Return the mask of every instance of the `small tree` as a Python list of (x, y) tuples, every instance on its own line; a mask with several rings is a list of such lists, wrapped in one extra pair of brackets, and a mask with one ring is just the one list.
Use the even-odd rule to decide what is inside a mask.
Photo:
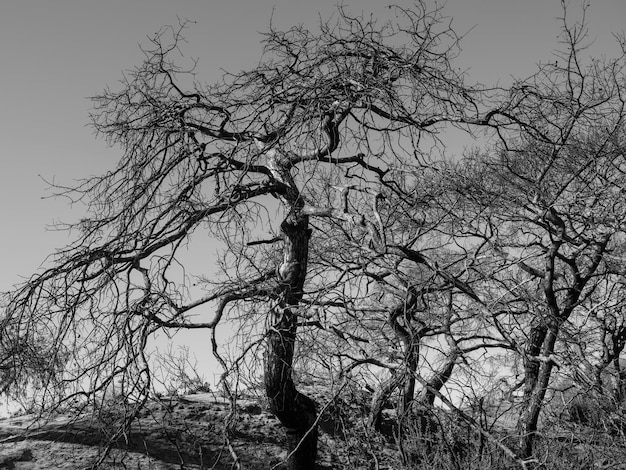
[[(510, 91), (515, 108), (508, 126), (503, 124), (499, 132), (500, 144), (486, 156), (471, 155), (459, 180), (458, 191), (465, 196), (464, 210), (458, 218), (468, 236), (479, 241), (483, 259), (482, 268), (491, 295), (483, 300), (490, 307), (495, 327), (504, 333), (523, 365), (523, 400), (518, 424), (520, 456), (531, 457), (539, 418), (554, 369), (570, 366), (567, 350), (583, 339), (584, 319), (599, 313), (597, 299), (601, 292), (615, 291), (624, 266), (613, 261), (621, 258), (624, 236), (624, 206), (622, 192), (626, 186), (624, 153), (625, 87), (626, 48), (615, 60), (592, 59), (588, 66), (582, 64), (586, 31), (584, 21), (572, 25), (564, 15), (561, 39), (564, 47), (554, 62), (542, 65), (538, 73), (529, 79), (515, 84)], [(596, 339), (592, 344), (596, 351), (584, 351), (588, 358), (597, 353), (610, 361), (620, 354), (623, 344), (612, 345), (603, 353), (606, 343)]]

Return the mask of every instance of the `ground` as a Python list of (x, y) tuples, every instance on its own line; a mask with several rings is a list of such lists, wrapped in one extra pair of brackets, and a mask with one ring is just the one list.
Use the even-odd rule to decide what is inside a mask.
[[(94, 417), (70, 421), (68, 416), (59, 415), (45, 423), (29, 427), (33, 417), (29, 414), (0, 420), (0, 469), (18, 470), (87, 469), (100, 461), (99, 469), (168, 470), (280, 469), (287, 456), (283, 429), (267, 409), (264, 398), (245, 396), (238, 399), (235, 425), (229, 439), (225, 438), (225, 424), (231, 413), (230, 401), (210, 393), (156, 399), (150, 402), (128, 432), (120, 438), (108, 453), (104, 451), (116, 418), (122, 413), (123, 407), (111, 405)], [(428, 447), (427, 440), (407, 430), (403, 444), (404, 456), (412, 463), (406, 466), (400, 462), (396, 435), (381, 436), (368, 430), (363, 424), (367, 416), (364, 412), (362, 399), (353, 395), (339, 401), (329, 401), (326, 395), (307, 390), (324, 411), (320, 420), (318, 470), (376, 469), (385, 470), (408, 468), (419, 470), (467, 469), (472, 470), (501, 470), (514, 468), (494, 452), (483, 448), (483, 442), (472, 440), (468, 428), (457, 425), (444, 440), (436, 440), (435, 447)], [(543, 434), (537, 446), (537, 459), (542, 469), (561, 470), (603, 469), (626, 470), (626, 436), (620, 433), (612, 434), (601, 428), (570, 424)]]
[[(104, 456), (99, 469), (149, 469), (153, 470), (186, 469), (280, 469), (287, 456), (283, 430), (276, 418), (268, 411), (263, 399), (250, 396), (238, 399), (236, 421), (230, 440), (225, 439), (225, 423), (231, 411), (230, 401), (211, 393), (162, 398), (151, 401), (127, 434)], [(80, 469), (89, 468), (102, 457), (110, 428), (105, 423), (113, 421), (116, 411), (114, 406), (98, 414), (98, 419), (84, 418), (71, 422), (67, 416), (61, 415), (45, 423), (29, 427), (33, 417), (29, 414), (0, 420), (0, 469), (32, 470), (55, 469)], [(338, 456), (335, 429), (336, 425), (325, 417), (320, 422), (318, 469), (344, 468), (346, 455)], [(342, 446), (347, 446), (344, 438)]]
[[(126, 468), (164, 470), (168, 469), (233, 468), (236, 457), (242, 468), (256, 468), (260, 462), (269, 465), (280, 464), (285, 455), (282, 445), (282, 431), (276, 419), (254, 400), (240, 400), (238, 404), (238, 416), (237, 425), (229, 446), (224, 437), (224, 423), (230, 411), (229, 402), (211, 394), (198, 394), (182, 397), (173, 397), (151, 402), (119, 445), (112, 449), (103, 461), (101, 468), (106, 469)], [(0, 469), (81, 469), (91, 466), (102, 455), (103, 445), (106, 440), (106, 430), (90, 419), (82, 419), (71, 424), (62, 416), (50, 422), (30, 429), (26, 428), (31, 416), (25, 415), (0, 421)]]

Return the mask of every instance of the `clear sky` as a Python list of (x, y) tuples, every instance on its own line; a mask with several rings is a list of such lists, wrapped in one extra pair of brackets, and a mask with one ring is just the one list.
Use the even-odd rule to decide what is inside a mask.
[[(45, 199), (50, 193), (43, 179), (71, 186), (73, 179), (100, 173), (114, 165), (120, 156), (116, 149), (107, 149), (88, 126), (89, 98), (107, 86), (115, 88), (123, 70), (131, 68), (142, 60), (140, 45), (163, 25), (177, 24), (179, 18), (197, 21), (186, 33), (188, 44), (182, 50), (187, 56), (199, 58), (199, 79), (211, 83), (219, 78), (221, 69), (236, 71), (255, 66), (260, 56), (259, 32), (266, 29), (272, 17), (276, 27), (283, 28), (300, 23), (315, 29), (320, 15), (325, 19), (336, 11), (334, 0), (3, 0), (0, 4), (0, 145), (0, 208), (2, 212), (0, 291), (4, 291), (38, 269), (48, 254), (69, 241), (66, 234), (50, 231), (48, 227), (59, 220), (71, 221), (81, 217), (81, 207), (70, 207), (64, 199)], [(506, 82), (511, 75), (524, 76), (532, 74), (538, 61), (551, 59), (559, 30), (560, 0), (448, 0), (444, 12), (453, 19), (453, 27), (460, 33), (468, 32), (463, 42), (463, 53), (459, 65), (470, 70), (470, 77), (485, 83)], [(590, 38), (595, 40), (593, 54), (615, 53), (611, 32), (620, 32), (626, 22), (626, 0), (592, 0), (589, 13)], [(372, 12), (375, 16), (388, 14), (385, 0), (349, 0), (344, 3), (353, 12)], [(570, 0), (571, 15), (579, 14), (580, 0)], [(413, 2), (400, 0), (396, 4), (409, 7)]]

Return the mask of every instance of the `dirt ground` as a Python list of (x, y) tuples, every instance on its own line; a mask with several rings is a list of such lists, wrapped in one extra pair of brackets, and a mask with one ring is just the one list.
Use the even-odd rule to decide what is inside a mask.
[(89, 468), (100, 460), (102, 469), (214, 469), (249, 468), (279, 468), (286, 455), (283, 445), (283, 432), (275, 418), (255, 400), (242, 400), (238, 402), (237, 425), (229, 442), (225, 440), (224, 425), (230, 410), (229, 403), (210, 394), (200, 394), (184, 397), (171, 398), (152, 403), (145, 409), (128, 434), (124, 435), (106, 455), (107, 429), (101, 425), (96, 426), (94, 420), (83, 419), (72, 423), (63, 415), (50, 422), (30, 428), (26, 427), (32, 417), (27, 415), (0, 420), (0, 469), (78, 469)]
[[(235, 424), (227, 441), (225, 430), (226, 419), (231, 415), (230, 402), (213, 394), (207, 393), (154, 400), (146, 406), (129, 430), (114, 441), (110, 449), (111, 433), (117, 428), (113, 425), (123, 412), (123, 407), (111, 406), (98, 414), (97, 419), (87, 417), (71, 422), (69, 416), (59, 415), (45, 423), (28, 427), (34, 417), (27, 415), (0, 419), (0, 469), (31, 470), (72, 470), (95, 468), (105, 469), (154, 470), (231, 470), (282, 469), (287, 456), (283, 428), (265, 407), (263, 399), (243, 397), (237, 401)], [(395, 441), (376, 435), (358, 435), (359, 399), (343, 402), (347, 414), (334, 414), (340, 418), (320, 418), (320, 427), (317, 470), (377, 468), (387, 470), (400, 468)], [(577, 433), (572, 429), (544, 437), (538, 451), (547, 468), (626, 470), (626, 447), (622, 438), (598, 439), (593, 430), (581, 427)], [(306, 390), (307, 395), (312, 396), (321, 404), (328, 403), (328, 397), (318, 390)], [(474, 457), (468, 454), (465, 463), (472, 462), (472, 468), (489, 468), (477, 465)], [(348, 415), (354, 419), (348, 424), (343, 420)], [(418, 468), (439, 468), (431, 465)]]

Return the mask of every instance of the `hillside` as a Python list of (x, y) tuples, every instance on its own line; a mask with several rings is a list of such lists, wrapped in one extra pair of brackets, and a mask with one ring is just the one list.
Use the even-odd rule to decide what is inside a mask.
[[(170, 397), (151, 402), (132, 426), (130, 432), (117, 441), (102, 461), (100, 468), (107, 469), (123, 468), (164, 470), (169, 469), (230, 469), (239, 467), (243, 469), (266, 468), (279, 468), (287, 455), (284, 449), (284, 433), (275, 417), (267, 411), (262, 400), (249, 397), (238, 400), (236, 420), (229, 443), (225, 438), (224, 428), (230, 414), (230, 405), (228, 401), (211, 393), (203, 393), (179, 397)], [(71, 422), (68, 417), (60, 416), (44, 424), (28, 426), (33, 417), (26, 415), (0, 420), (0, 469), (79, 469), (91, 466), (101, 458), (113, 426), (108, 429), (106, 423), (113, 423), (120, 416), (114, 407), (90, 419), (85, 418)], [(342, 468), (362, 464), (363, 456), (350, 456), (350, 442), (333, 431), (337, 426), (326, 418), (320, 424), (320, 442), (319, 469)], [(396, 454), (390, 445), (389, 456)]]
[[(90, 468), (99, 461), (101, 469), (142, 469), (159, 470), (182, 469), (280, 469), (287, 456), (283, 431), (275, 418), (267, 410), (263, 399), (247, 396), (237, 400), (237, 411), (229, 440), (225, 439), (225, 424), (231, 415), (229, 401), (210, 393), (164, 398), (150, 402), (139, 418), (108, 452), (104, 452), (115, 423), (121, 416), (121, 408), (112, 406), (93, 417), (72, 421), (62, 414), (43, 424), (27, 427), (33, 416), (25, 415), (0, 420), (0, 469), (28, 470), (75, 469)], [(385, 436), (366, 430), (364, 409), (357, 398), (349, 398), (329, 406), (328, 400), (320, 424), (319, 452), (317, 470), (342, 469), (515, 469), (486, 441), (478, 439), (469, 427), (447, 422), (444, 413), (436, 417), (440, 425), (429, 438), (417, 431), (416, 420), (405, 432), (402, 444), (389, 432)], [(600, 469), (626, 469), (626, 442), (623, 436), (611, 436), (590, 427), (573, 425), (568, 429), (544, 434), (538, 447), (539, 468), (555, 470)], [(322, 394), (317, 394), (318, 403), (324, 403)], [(403, 452), (406, 464), (402, 463), (399, 446)]]

